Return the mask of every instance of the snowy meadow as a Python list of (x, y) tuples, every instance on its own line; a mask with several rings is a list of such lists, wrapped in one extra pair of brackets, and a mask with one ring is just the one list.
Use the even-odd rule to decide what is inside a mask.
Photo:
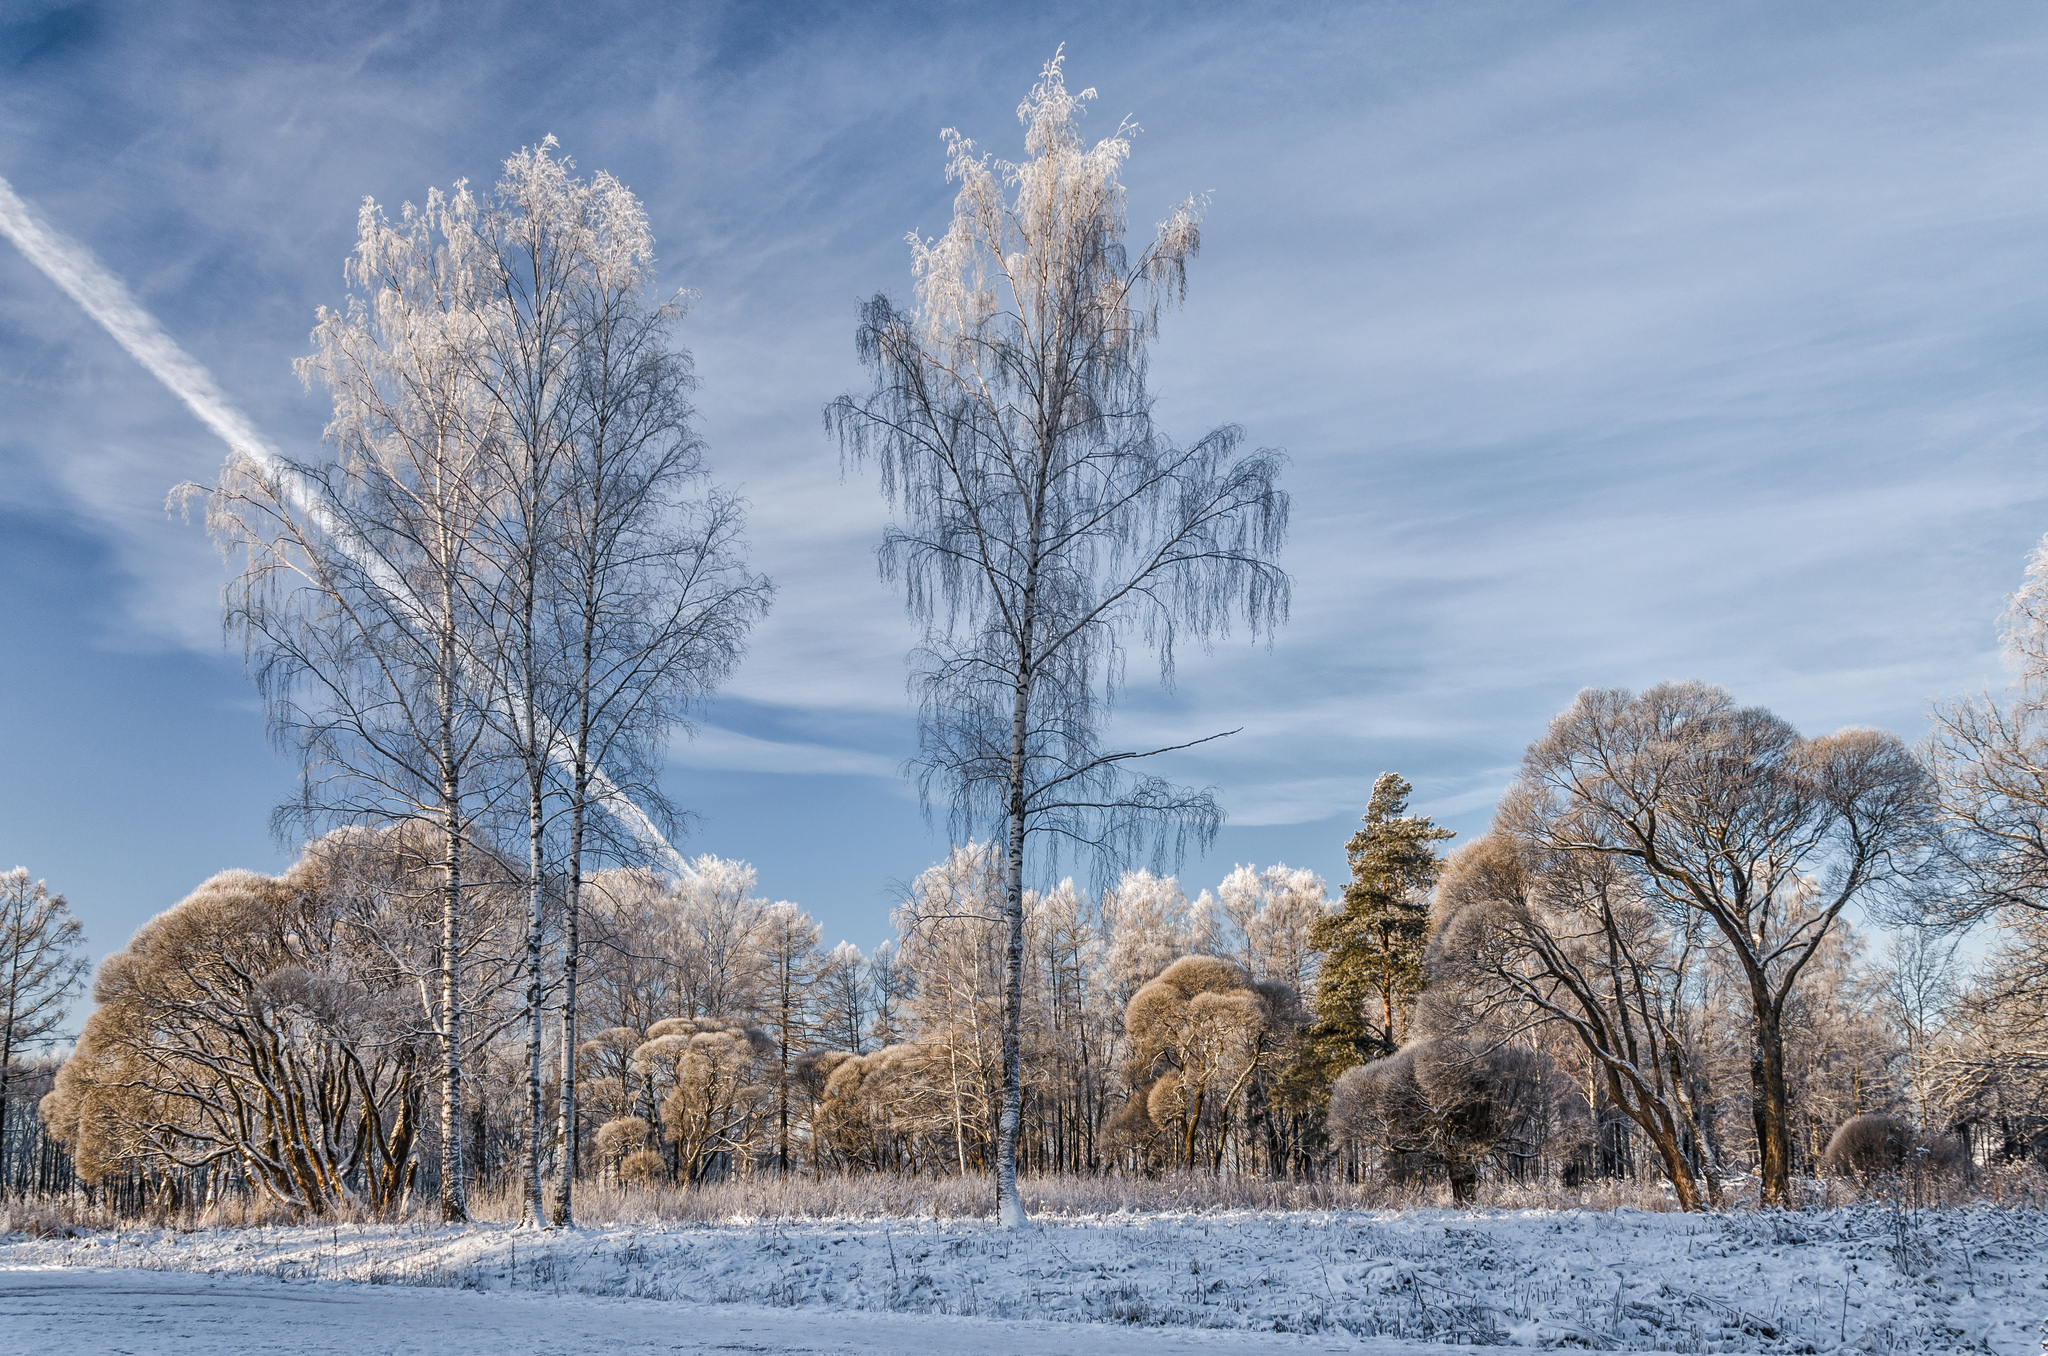
[(735, 1216), (719, 1223), (643, 1224), (541, 1232), (504, 1225), (337, 1225), (194, 1229), (128, 1228), (0, 1242), (0, 1276), (53, 1269), (116, 1268), (378, 1287), (456, 1288), (490, 1296), (582, 1297), (779, 1308), (839, 1316), (854, 1311), (1134, 1327), (1292, 1334), (1368, 1342), (1679, 1352), (2033, 1352), (2048, 1301), (2048, 1218), (2039, 1210), (1982, 1207), (1917, 1211), (1870, 1205), (1803, 1212), (1662, 1213), (1634, 1210), (1176, 1211), (1053, 1218), (1019, 1232), (959, 1217), (800, 1219)]

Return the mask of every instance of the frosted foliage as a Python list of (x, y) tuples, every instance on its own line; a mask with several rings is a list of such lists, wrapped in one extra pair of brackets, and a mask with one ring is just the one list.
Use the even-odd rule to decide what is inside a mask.
[(758, 1011), (767, 979), (764, 954), (773, 906), (755, 893), (757, 873), (750, 863), (703, 854), (691, 862), (692, 876), (672, 881), (645, 869), (595, 872), (589, 884), (594, 926), (602, 938), (607, 962), (591, 980), (601, 1009), (607, 983), (606, 968), (618, 968), (619, 1007), (648, 1014), (680, 1012), (690, 1016), (724, 1016)]
[(1241, 960), (1255, 980), (1280, 980), (1302, 993), (1310, 988), (1315, 958), (1311, 935), (1315, 922), (1332, 911), (1325, 881), (1313, 871), (1277, 864), (1262, 870), (1241, 864), (1219, 885), (1217, 909), (1227, 933), (1227, 948)]
[(526, 217), (545, 216), (545, 230), (559, 252), (588, 273), (591, 285), (604, 293), (629, 293), (647, 282), (653, 261), (653, 240), (642, 204), (633, 192), (610, 174), (599, 170), (587, 182), (573, 176), (574, 160), (552, 154), (559, 143), (552, 136), (505, 159), (498, 191), (501, 198), (520, 204)]
[(953, 850), (945, 861), (922, 872), (913, 883), (910, 897), (896, 918), (902, 937), (899, 965), (912, 982), (909, 1009), (921, 1031), (949, 1041), (962, 1027), (971, 1028), (975, 1041), (992, 1045), (1001, 980), (997, 941), (1005, 886), (1002, 862), (991, 844), (971, 844)]
[(1127, 1003), (1135, 992), (1181, 957), (1210, 950), (1216, 941), (1213, 920), (1198, 902), (1190, 902), (1174, 876), (1161, 877), (1142, 870), (1124, 873), (1115, 887), (1104, 892), (1101, 903), (1102, 928), (1107, 940), (1106, 965), (1113, 994), (1119, 1003)]
[(326, 434), (350, 464), (360, 458), (401, 483), (426, 467), (441, 467), (451, 444), (481, 447), (492, 430), (492, 410), (473, 374), (505, 317), (490, 297), (491, 253), (481, 231), (478, 202), (463, 183), (450, 194), (430, 189), (423, 207), (405, 203), (395, 224), (372, 199), (359, 208), (357, 249), (344, 268), (352, 293), (343, 311), (320, 307), (313, 336), (316, 352), (294, 364), (309, 388), (315, 381), (353, 398), (337, 401)]
[(822, 926), (791, 901), (776, 901), (766, 907), (753, 931), (771, 956), (796, 957), (807, 955), (816, 948), (822, 937)]
[(946, 860), (922, 871), (913, 881), (908, 901), (898, 914), (897, 923), (905, 934), (907, 955), (912, 935), (942, 922), (961, 919), (994, 921), (1000, 917), (1004, 888), (1002, 865), (993, 843), (971, 843), (952, 849)]
[(899, 965), (912, 982), (908, 1010), (918, 1029), (929, 1039), (973, 1042), (978, 1057), (995, 1049), (1001, 981), (999, 938), (1004, 889), (1003, 863), (991, 844), (972, 844), (952, 850), (946, 861), (921, 872), (912, 885), (911, 896), (896, 918), (902, 937)]
[[(1084, 143), (1078, 121), (1096, 91), (1069, 92), (1063, 81), (1063, 55), (1055, 57), (1018, 111), (1029, 159), (1019, 164), (977, 155), (973, 141), (947, 128), (948, 178), (961, 183), (950, 231), (936, 241), (911, 240), (923, 340), (987, 390), (999, 389), (1011, 379), (1000, 371), (982, 371), (992, 355), (982, 341), (984, 331), (1004, 313), (1036, 348), (1061, 348), (1070, 337), (1062, 328), (1081, 327), (1116, 360), (1125, 361), (1155, 333), (1161, 304), (1184, 294), (1186, 262), (1200, 247), (1199, 201), (1190, 197), (1162, 223), (1138, 270), (1126, 273), (1120, 249), (1104, 247), (1125, 233), (1125, 191), (1118, 174), (1130, 151), (1130, 122), (1089, 148)], [(1133, 283), (1149, 287), (1149, 298), (1133, 298)]]
[(1025, 897), (1028, 949), (1036, 956), (1056, 951), (1081, 974), (1092, 978), (1101, 960), (1102, 939), (1095, 912), (1089, 899), (1076, 886), (1072, 878), (1065, 878), (1050, 892), (1028, 891)]
[(1020, 109), (1030, 156), (1021, 163), (993, 160), (949, 130), (948, 176), (960, 185), (949, 230), (935, 241), (911, 239), (917, 304), (903, 312), (880, 296), (864, 308), (858, 349), (877, 381), (870, 397), (839, 399), (826, 413), (851, 459), (874, 464), (900, 515), (879, 552), (885, 576), (904, 585), (909, 613), (926, 628), (912, 681), (921, 703), (921, 752), (914, 765), (924, 794), (949, 800), (957, 838), (996, 832), (1028, 838), (1042, 851), (1080, 850), (1119, 865), (1150, 835), (1206, 841), (1221, 819), (1212, 795), (1132, 773), (1141, 753), (1106, 750), (1099, 740), (1134, 641), (1154, 655), (1169, 682), (1179, 640), (1210, 641), (1241, 621), (1255, 638), (1285, 617), (1289, 583), (1272, 561), (1286, 529), (1287, 500), (1278, 487), (1279, 454), (1242, 451), (1242, 430), (1226, 425), (1183, 447), (1154, 428), (1145, 356), (1164, 307), (1180, 298), (1199, 235), (1195, 201), (1184, 202), (1135, 257), (1126, 248), (1121, 166), (1129, 151), (1129, 125), (1089, 147), (1077, 121), (1092, 92), (1069, 93), (1055, 58)]
[(2009, 600), (2002, 627), (2007, 659), (2019, 670), (2021, 685), (2038, 695), (2048, 690), (2048, 538), (2044, 538), (2030, 556), (2021, 588)]
[(717, 1015), (752, 1008), (759, 979), (755, 954), (771, 905), (754, 894), (757, 872), (749, 863), (704, 855), (696, 859), (694, 877), (677, 882), (672, 888), (676, 901), (676, 923), (681, 954), (695, 961), (701, 976), (702, 991), (693, 1006), (706, 1015)]

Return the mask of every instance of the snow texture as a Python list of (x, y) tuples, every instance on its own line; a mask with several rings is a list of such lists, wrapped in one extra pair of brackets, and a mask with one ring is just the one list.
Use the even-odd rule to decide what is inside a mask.
[[(669, 1228), (642, 1226), (545, 1233), (502, 1227), (354, 1226), (127, 1232), (0, 1243), (0, 1350), (124, 1349), (245, 1350), (264, 1332), (310, 1353), (359, 1324), (374, 1324), (376, 1350), (563, 1352), (601, 1331), (608, 1349), (854, 1351), (1418, 1350), (1429, 1344), (1493, 1344), (1645, 1351), (2035, 1353), (2048, 1304), (2048, 1217), (2036, 1210), (1897, 1211), (1875, 1207), (1812, 1213), (1475, 1212), (1129, 1215), (1051, 1221), (1012, 1235), (982, 1221), (751, 1221)], [(140, 1339), (145, 1330), (217, 1334), (182, 1347)], [(406, 1287), (442, 1287), (471, 1293), (424, 1296)]]
[[(0, 1271), (0, 1352), (72, 1352), (333, 1356), (402, 1352), (452, 1356), (554, 1356), (601, 1351), (610, 1356), (699, 1352), (918, 1353), (922, 1356), (1108, 1356), (1112, 1354), (1358, 1351), (1349, 1341), (1188, 1330), (1132, 1335), (1125, 1329), (1082, 1330), (1047, 1322), (853, 1313), (821, 1324), (815, 1314), (745, 1305), (710, 1306), (641, 1300), (394, 1290), (342, 1284), (119, 1271)], [(1388, 1342), (1380, 1348), (1391, 1354), (1409, 1346)]]

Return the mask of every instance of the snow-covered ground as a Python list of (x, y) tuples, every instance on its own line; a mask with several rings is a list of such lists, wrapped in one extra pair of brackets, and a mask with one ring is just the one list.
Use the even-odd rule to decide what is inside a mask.
[[(1124, 1356), (1155, 1352), (1202, 1356), (1359, 1350), (1349, 1341), (1199, 1330), (1151, 1330), (1136, 1337), (1120, 1328), (1079, 1329), (1058, 1323), (855, 1312), (830, 1316), (750, 1305), (704, 1305), (618, 1298), (391, 1289), (350, 1284), (132, 1271), (70, 1271), (0, 1271), (0, 1351), (15, 1353), (165, 1353), (180, 1356), (359, 1356), (400, 1352), (425, 1356), (557, 1356), (601, 1352), (613, 1356), (665, 1353), (762, 1352), (857, 1356), (912, 1352), (925, 1356)], [(1388, 1342), (1377, 1350), (1387, 1356), (1413, 1351), (1409, 1344)]]
[[(1128, 1215), (1050, 1221), (1013, 1236), (977, 1220), (755, 1222), (540, 1233), (501, 1227), (341, 1226), (187, 1232), (146, 1230), (0, 1243), (0, 1350), (122, 1350), (119, 1336), (241, 1322), (332, 1327), (337, 1351), (345, 1328), (373, 1322), (378, 1341), (348, 1351), (569, 1352), (603, 1332), (603, 1350), (974, 1351), (1322, 1350), (1413, 1351), (1423, 1344), (1507, 1344), (1623, 1350), (1773, 1352), (2037, 1352), (2048, 1307), (2048, 1215), (1989, 1209), (1905, 1213), (1869, 1208), (1798, 1214), (1669, 1215), (1626, 1211)], [(183, 1350), (257, 1350), (223, 1328), (220, 1341)], [(138, 1338), (128, 1350), (182, 1349)], [(434, 1333), (475, 1332), (450, 1346)]]

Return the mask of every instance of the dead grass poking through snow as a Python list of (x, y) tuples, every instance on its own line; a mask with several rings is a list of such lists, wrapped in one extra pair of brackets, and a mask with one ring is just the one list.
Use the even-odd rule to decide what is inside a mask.
[[(710, 1224), (762, 1220), (968, 1220), (994, 1217), (994, 1189), (991, 1177), (831, 1176), (819, 1179), (764, 1175), (688, 1188), (675, 1185), (584, 1186), (578, 1191), (578, 1221), (593, 1226), (678, 1223)], [(1036, 1218), (1062, 1219), (1125, 1215), (1447, 1208), (1453, 1205), (1446, 1185), (1431, 1183), (1293, 1182), (1193, 1174), (1172, 1174), (1155, 1177), (1057, 1175), (1025, 1178), (1019, 1184), (1026, 1208)], [(1869, 1203), (1921, 1208), (1982, 1204), (2039, 1208), (2048, 1204), (2048, 1173), (2026, 1166), (1983, 1170), (1966, 1179), (1815, 1180), (1804, 1184), (1807, 1206), (1824, 1208)], [(1505, 1181), (1484, 1183), (1472, 1207), (1479, 1210), (1672, 1211), (1676, 1200), (1660, 1178), (1602, 1180), (1579, 1187)], [(508, 1222), (518, 1219), (519, 1199), (510, 1193), (477, 1193), (471, 1207), (479, 1219)], [(1741, 1210), (1752, 1196), (1741, 1181), (1729, 1184), (1727, 1205)]]
[[(581, 1184), (577, 1195), (577, 1222), (591, 1227), (817, 1220), (964, 1221), (993, 1218), (994, 1190), (991, 1177), (865, 1175), (785, 1178), (764, 1174), (690, 1188), (674, 1184)], [(1025, 1178), (1019, 1185), (1029, 1214), (1047, 1220), (1246, 1211), (1283, 1213), (1343, 1210), (1393, 1211), (1452, 1207), (1448, 1189), (1436, 1183), (1294, 1182), (1181, 1173), (1152, 1177), (1057, 1175)], [(1799, 1183), (1802, 1207), (1824, 1209), (1870, 1204), (1912, 1209), (1981, 1205), (2048, 1209), (2048, 1173), (2031, 1164), (1975, 1170), (1972, 1174), (1809, 1179)], [(259, 1228), (307, 1224), (369, 1224), (377, 1221), (354, 1212), (315, 1220), (257, 1197), (237, 1197), (128, 1219), (82, 1200), (25, 1202), (0, 1200), (0, 1236), (45, 1237), (71, 1230), (116, 1230), (146, 1225), (178, 1229)], [(1672, 1211), (1676, 1205), (1661, 1179), (1606, 1179), (1571, 1189), (1552, 1183), (1485, 1182), (1471, 1205), (1476, 1210)], [(471, 1213), (481, 1223), (516, 1223), (522, 1202), (515, 1187), (473, 1191)], [(1729, 1183), (1725, 1208), (1742, 1211), (1754, 1200), (1745, 1178)], [(436, 1223), (435, 1202), (420, 1199), (405, 1215), (409, 1223)]]

